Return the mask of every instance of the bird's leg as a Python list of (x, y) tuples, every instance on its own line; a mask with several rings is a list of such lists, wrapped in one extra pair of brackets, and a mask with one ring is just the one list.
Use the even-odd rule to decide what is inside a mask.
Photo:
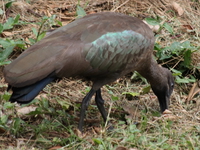
[(102, 98), (101, 93), (101, 89), (98, 89), (96, 92), (95, 100), (98, 108), (105, 122), (106, 122), (107, 116), (107, 112), (105, 111), (104, 104), (104, 100)]
[(84, 98), (82, 101), (80, 113), (80, 118), (78, 128), (82, 133), (83, 128), (85, 113), (87, 108), (89, 104), (89, 102), (96, 91), (92, 88), (89, 92)]

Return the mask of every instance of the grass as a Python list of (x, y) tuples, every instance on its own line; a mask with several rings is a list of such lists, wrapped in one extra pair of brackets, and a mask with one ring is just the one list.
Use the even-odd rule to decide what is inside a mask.
[[(103, 94), (106, 101), (106, 108), (107, 110), (111, 109), (110, 114), (110, 120), (115, 129), (111, 130), (104, 130), (105, 125), (101, 118), (101, 117), (93, 100), (88, 109), (84, 129), (84, 135), (77, 134), (77, 127), (79, 116), (79, 112), (80, 102), (83, 96), (88, 90), (90, 83), (86, 83), (76, 79), (72, 80), (65, 80), (53, 85), (48, 86), (41, 95), (46, 98), (37, 97), (32, 104), (21, 106), (4, 101), (9, 97), (9, 93), (4, 93), (1, 98), (2, 113), (7, 116), (7, 120), (3, 127), (6, 131), (1, 135), (7, 137), (3, 140), (13, 140), (18, 143), (20, 149), (30, 149), (34, 147), (36, 149), (46, 149), (57, 146), (62, 149), (115, 149), (121, 145), (125, 148), (146, 149), (150, 150), (161, 149), (191, 149), (191, 150), (200, 148), (199, 142), (200, 138), (200, 123), (196, 122), (198, 118), (198, 112), (190, 108), (195, 106), (192, 104), (181, 104), (175, 101), (176, 96), (175, 92), (172, 97), (172, 103), (169, 109), (174, 113), (166, 116), (160, 115), (158, 103), (152, 92), (139, 96), (139, 100), (128, 101), (125, 95), (120, 94), (124, 90), (140, 92), (134, 88), (139, 86), (145, 87), (146, 83), (138, 86), (139, 82), (129, 85), (130, 79), (126, 79), (124, 78), (114, 84), (112, 84), (103, 88)], [(27, 114), (19, 114), (21, 107), (27, 108), (30, 107), (36, 107), (37, 109)], [(56, 89), (61, 93), (68, 93), (68, 98), (54, 94), (57, 93)], [(73, 83), (75, 88), (79, 89), (77, 91), (73, 91), (68, 88)], [(119, 100), (113, 101), (111, 98), (112, 92)], [(123, 83), (127, 82), (128, 87), (121, 88), (122, 83)], [(4, 149), (9, 148), (2, 144), (6, 141), (2, 141), (1, 146)], [(75, 98), (71, 93), (75, 93), (81, 97)], [(128, 113), (127, 109), (130, 105), (132, 107)], [(61, 87), (65, 86), (66, 88), (57, 89), (57, 87)], [(86, 87), (81, 92), (79, 91), (82, 87)]]

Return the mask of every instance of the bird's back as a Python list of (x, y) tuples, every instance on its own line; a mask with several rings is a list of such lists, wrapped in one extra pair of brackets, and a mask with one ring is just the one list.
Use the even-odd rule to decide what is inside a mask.
[(94, 78), (97, 77), (105, 77), (110, 74), (116, 73), (123, 74), (127, 73), (132, 70), (137, 70), (138, 65), (141, 68), (145, 58), (148, 64), (148, 58), (151, 59), (152, 50), (154, 43), (154, 37), (150, 28), (139, 19), (118, 13), (106, 12), (102, 13), (99, 13), (88, 15), (56, 30), (39, 42), (29, 48), (24, 52), (20, 56), (4, 69), (4, 75), (7, 82), (12, 86), (21, 87), (29, 85), (41, 80), (53, 72), (55, 72), (57, 77), (62, 77), (77, 76), (77, 75)]

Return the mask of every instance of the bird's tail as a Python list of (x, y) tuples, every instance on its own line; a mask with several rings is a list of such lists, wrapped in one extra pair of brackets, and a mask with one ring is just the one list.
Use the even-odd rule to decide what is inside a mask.
[(56, 79), (54, 76), (47, 76), (47, 77), (31, 85), (30, 85), (23, 87), (11, 87), (11, 88), (13, 92), (9, 100), (11, 102), (17, 102), (23, 104), (25, 104), (31, 102), (39, 93), (45, 86)]

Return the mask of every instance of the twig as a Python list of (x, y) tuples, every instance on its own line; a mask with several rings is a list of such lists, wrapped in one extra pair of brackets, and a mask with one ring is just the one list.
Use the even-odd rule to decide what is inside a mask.
[(104, 128), (102, 131), (102, 133), (104, 133), (106, 128), (109, 121), (109, 118), (111, 111), (113, 103), (113, 100), (110, 104), (110, 105), (107, 117)]
[(4, 19), (6, 20), (6, 14), (5, 16), (6, 12), (5, 7), (4, 0), (2, 0), (2, 5), (4, 13), (3, 12), (2, 22), (1, 20), (2, 24)]
[(113, 10), (110, 11), (114, 12), (119, 9), (119, 8), (123, 6), (128, 2), (130, 1), (128, 0), (126, 1), (119, 6)]
[(180, 60), (181, 62), (183, 58), (182, 56), (179, 60), (172, 68), (173, 70), (180, 62)]

